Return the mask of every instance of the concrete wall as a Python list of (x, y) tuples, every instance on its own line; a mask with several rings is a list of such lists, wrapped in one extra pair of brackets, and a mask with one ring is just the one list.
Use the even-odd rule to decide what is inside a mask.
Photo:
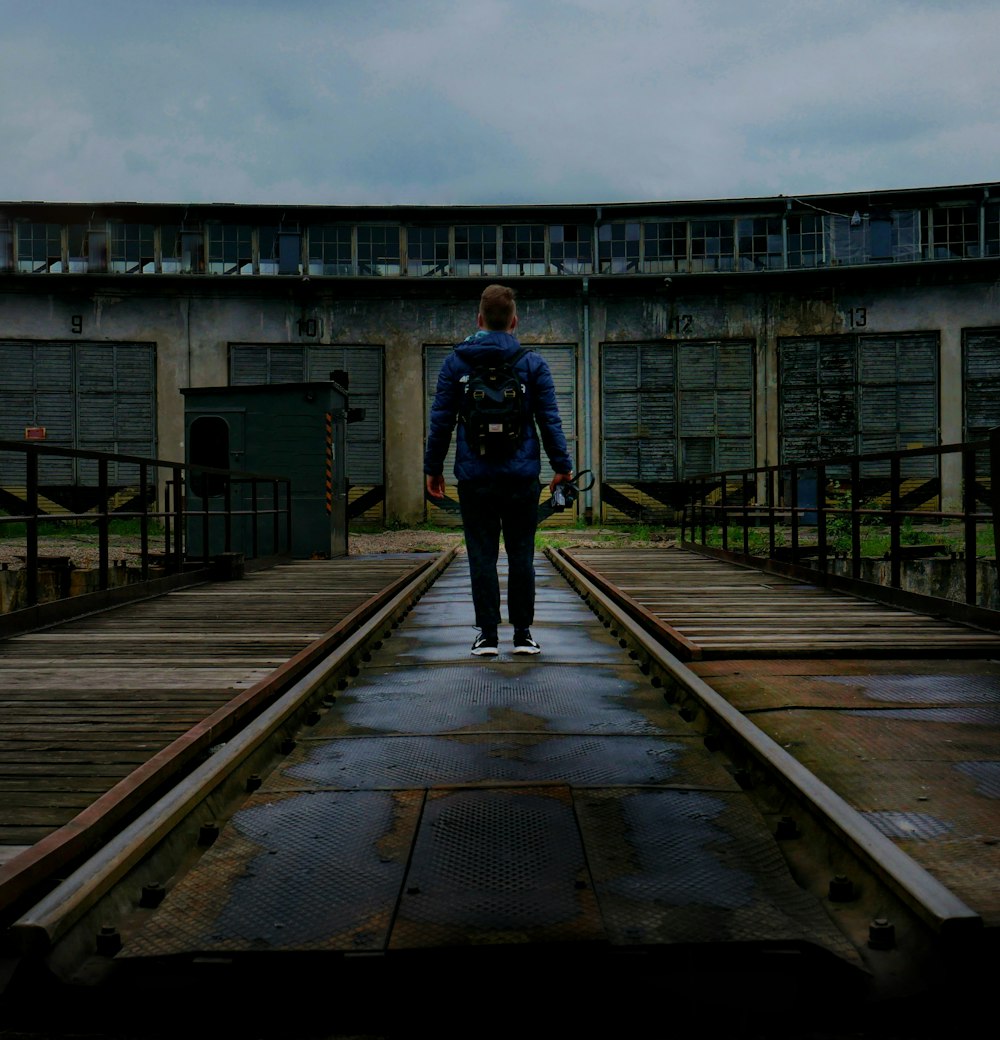
[[(157, 354), (157, 438), (160, 458), (184, 459), (182, 387), (228, 384), (228, 343), (374, 344), (384, 348), (386, 517), (411, 523), (424, 518), (422, 462), (425, 400), (423, 346), (454, 343), (472, 332), (481, 281), (394, 279), (369, 279), (368, 284), (250, 278), (167, 278), (163, 276), (122, 276), (100, 280), (44, 274), (0, 279), (0, 339), (120, 341), (154, 342)], [(778, 461), (778, 340), (787, 336), (932, 331), (940, 336), (940, 432), (942, 443), (962, 438), (962, 330), (1000, 325), (1000, 283), (995, 279), (966, 282), (932, 277), (914, 265), (912, 278), (896, 269), (892, 282), (857, 269), (840, 279), (767, 276), (673, 278), (531, 279), (519, 284), (520, 333), (524, 342), (578, 344), (577, 428), (580, 436), (577, 469), (600, 460), (600, 344), (607, 342), (741, 338), (756, 342), (756, 454), (759, 465)], [(947, 504), (957, 504), (959, 473), (950, 462), (944, 472)]]

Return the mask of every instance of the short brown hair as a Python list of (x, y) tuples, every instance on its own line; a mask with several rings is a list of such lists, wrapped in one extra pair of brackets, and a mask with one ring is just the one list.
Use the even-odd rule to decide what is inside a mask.
[(492, 284), (483, 291), (480, 302), (479, 312), (487, 329), (494, 331), (505, 331), (509, 329), (516, 313), (515, 294), (514, 290), (508, 287), (497, 284)]

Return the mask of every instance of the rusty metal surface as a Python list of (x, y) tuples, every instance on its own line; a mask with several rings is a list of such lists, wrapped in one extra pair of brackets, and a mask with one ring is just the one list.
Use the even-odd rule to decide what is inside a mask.
[(856, 960), (856, 952), (835, 930), (817, 902), (792, 881), (780, 853), (743, 796), (718, 792), (636, 791), (593, 791), (577, 795), (577, 807), (588, 850), (589, 861), (609, 939), (618, 944), (728, 942), (813, 943), (831, 950), (848, 960)]
[(534, 631), (544, 649), (538, 658), (469, 659), (471, 606), (464, 566), (451, 567), (319, 721), (300, 733), (298, 746), (202, 860), (154, 915), (156, 942), (140, 935), (120, 957), (286, 948), (396, 951), (487, 944), (592, 943), (632, 946), (695, 942), (811, 944), (849, 960), (850, 953), (813, 898), (795, 886), (766, 827), (721, 761), (678, 714), (567, 587), (556, 584), (551, 566), (539, 560), (540, 592)]
[(156, 914), (145, 928), (125, 944), (123, 959), (191, 953), (249, 952), (300, 950), (368, 951), (382, 949), (387, 941), (394, 907), (423, 800), (423, 793), (363, 791), (255, 795), (192, 872), (171, 893), (164, 913)]
[(425, 733), (523, 730), (556, 733), (624, 733), (689, 732), (679, 718), (664, 705), (662, 697), (644, 683), (638, 669), (631, 665), (627, 672), (606, 666), (558, 665), (514, 659), (474, 665), (452, 664), (431, 668), (395, 668), (366, 670), (332, 711), (311, 732), (311, 736), (360, 735), (372, 733)]
[(767, 676), (762, 664), (743, 683), (735, 670), (711, 680), (718, 690), (748, 714), (756, 724), (856, 808), (871, 822), (982, 916), (988, 927), (1000, 924), (1000, 874), (997, 851), (1000, 839), (1000, 672), (992, 662), (978, 662), (978, 674), (882, 674), (878, 661), (867, 661), (868, 673)]
[(303, 742), (264, 786), (270, 790), (382, 787), (388, 789), (464, 784), (564, 782), (575, 788), (613, 784), (642, 785), (680, 785), (733, 790), (733, 779), (717, 761), (704, 754), (700, 739), (692, 737), (634, 736), (593, 736), (499, 733), (494, 735), (454, 734), (435, 736), (356, 737)]
[(587, 859), (576, 824), (570, 788), (562, 785), (545, 788), (443, 791), (429, 793), (389, 948), (399, 950), (434, 946), (603, 941), (604, 929), (587, 868)]

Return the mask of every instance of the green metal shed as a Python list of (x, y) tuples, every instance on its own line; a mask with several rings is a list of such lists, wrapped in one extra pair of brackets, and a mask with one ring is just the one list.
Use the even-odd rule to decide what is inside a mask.
[[(347, 392), (338, 384), (330, 381), (180, 389), (185, 398), (185, 453), (187, 463), (288, 477), (291, 481), (292, 511), (292, 552), (296, 558), (329, 558), (347, 555), (347, 489), (346, 456)], [(196, 476), (194, 487), (190, 480), (185, 494), (200, 508), (201, 491), (207, 491), (210, 510), (220, 509), (223, 497), (221, 481), (199, 484)], [(252, 533), (249, 517), (233, 524), (231, 551), (251, 555)], [(188, 532), (188, 555), (201, 555), (203, 543), (202, 525), (192, 520)], [(211, 555), (224, 552), (224, 529), (215, 523), (209, 533)], [(249, 491), (234, 489), (234, 509), (249, 508)], [(274, 528), (266, 526), (262, 545), (267, 545)]]

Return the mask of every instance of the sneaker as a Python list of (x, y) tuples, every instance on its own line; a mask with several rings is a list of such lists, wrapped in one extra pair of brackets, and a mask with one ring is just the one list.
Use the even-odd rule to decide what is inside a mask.
[(516, 654), (530, 654), (532, 655), (540, 653), (540, 646), (533, 638), (528, 629), (516, 629), (514, 635), (514, 648), (513, 652)]
[(473, 644), (471, 650), (471, 654), (475, 656), (493, 656), (498, 655), (498, 638), (496, 633), (488, 633), (480, 632)]

